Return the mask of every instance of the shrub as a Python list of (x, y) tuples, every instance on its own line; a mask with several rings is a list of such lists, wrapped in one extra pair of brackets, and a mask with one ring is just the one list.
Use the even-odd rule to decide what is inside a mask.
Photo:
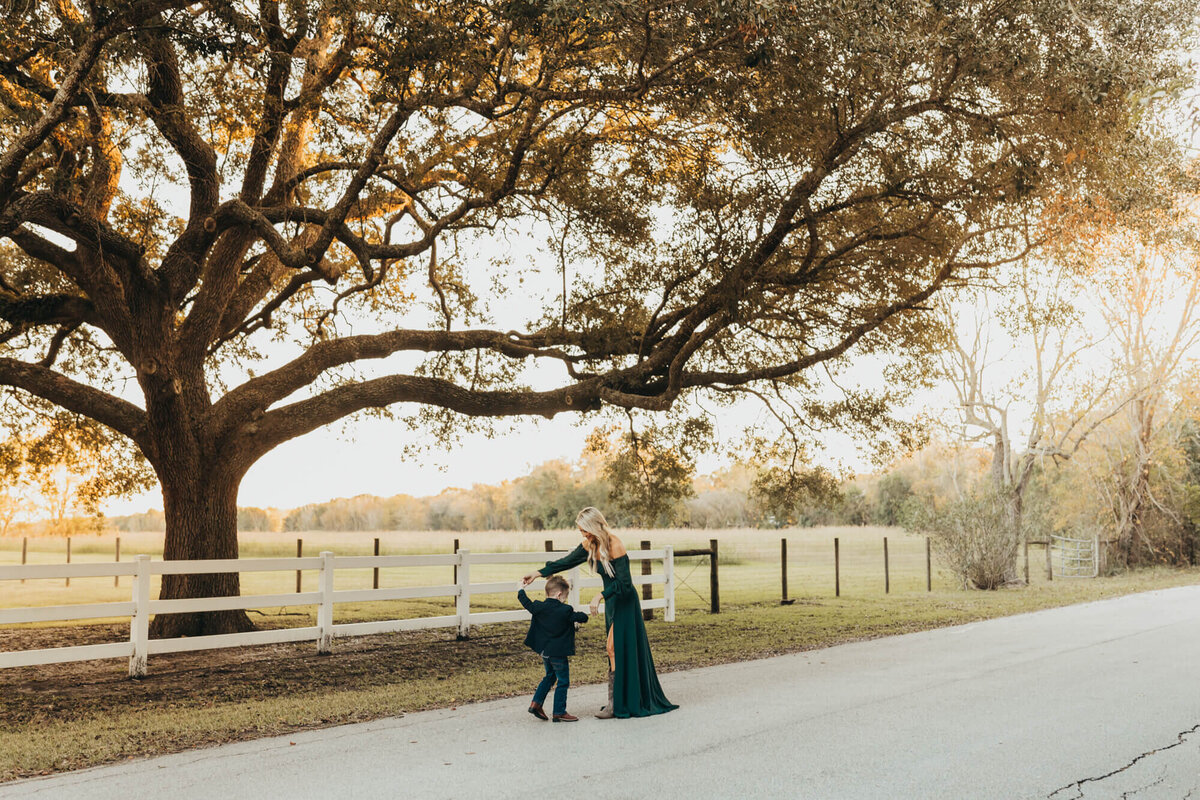
[(961, 580), (963, 587), (991, 590), (1017, 581), (1016, 561), (1024, 533), (1023, 524), (1013, 519), (1005, 499), (989, 492), (969, 495), (946, 503), (937, 509), (928, 503), (912, 509), (906, 524), (909, 530), (929, 535), (936, 550), (945, 563)]

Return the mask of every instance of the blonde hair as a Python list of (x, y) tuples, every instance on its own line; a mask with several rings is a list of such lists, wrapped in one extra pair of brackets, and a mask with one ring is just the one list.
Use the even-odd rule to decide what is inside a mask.
[[(586, 507), (580, 511), (576, 519), (576, 526), (591, 538), (586, 537), (584, 546), (589, 554), (588, 563), (593, 571), (599, 573), (601, 569), (611, 577), (615, 577), (611, 563), (611, 538), (612, 534), (602, 513), (594, 507)], [(596, 567), (599, 561), (600, 568)]]

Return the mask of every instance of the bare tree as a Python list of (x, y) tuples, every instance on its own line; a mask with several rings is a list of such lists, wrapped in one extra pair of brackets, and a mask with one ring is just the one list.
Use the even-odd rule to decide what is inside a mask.
[(1106, 237), (1105, 246), (1098, 250), (1103, 290), (1096, 299), (1114, 339), (1113, 371), (1132, 400), (1111, 423), (1107, 424), (1099, 438), (1102, 469), (1093, 472), (1093, 485), (1105, 501), (1120, 560), (1126, 564), (1159, 556), (1157, 544), (1145, 533), (1146, 515), (1154, 508), (1173, 518), (1172, 506), (1157, 496), (1152, 473), (1164, 462), (1164, 453), (1177, 446), (1184, 426), (1176, 407), (1185, 402), (1178, 383), (1196, 355), (1196, 346), (1200, 339), (1200, 260), (1192, 246), (1174, 241), (1150, 241), (1134, 232), (1124, 231)]
[[(1013, 522), (1020, 527), (1027, 489), (1038, 465), (1071, 459), (1097, 427), (1128, 403), (1128, 395), (1113, 391), (1113, 378), (1089, 379), (1087, 359), (1099, 342), (1087, 333), (1074, 306), (1083, 285), (1063, 265), (1022, 262), (1013, 274), (1007, 302), (994, 312), (988, 305), (988, 298), (978, 293), (968, 296), (975, 301), (975, 319), (969, 322), (948, 302), (941, 303), (942, 315), (949, 331), (950, 347), (940, 356), (941, 374), (955, 390), (957, 423), (969, 441), (989, 441), (992, 452), (990, 475), (991, 490), (1006, 503)], [(998, 338), (1003, 352), (992, 352)]]

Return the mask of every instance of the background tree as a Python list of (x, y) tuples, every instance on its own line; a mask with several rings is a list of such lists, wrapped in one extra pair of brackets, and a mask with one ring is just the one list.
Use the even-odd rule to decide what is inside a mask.
[[(823, 0), (799, 13), (790, 3), (447, 0), (432, 6), (391, 0), (47, 2), (18, 3), (0, 22), (0, 383), (95, 420), (133, 441), (152, 466), (164, 493), (167, 559), (236, 557), (237, 489), (248, 468), (280, 443), (364, 410), (413, 404), (416, 430), (446, 436), (465, 419), (616, 409), (666, 411), (696, 392), (785, 392), (808, 420), (878, 432), (899, 389), (818, 403), (815, 386), (856, 354), (906, 353), (929, 344), (930, 333), (917, 312), (944, 285), (1021, 257), (1043, 233), (1027, 225), (1041, 207), (1096, 198), (1105, 187), (1136, 203), (1169, 151), (1150, 124), (1155, 100), (1186, 77), (1178, 58), (1195, 21), (1191, 0), (1077, 0), (1069, 9), (1035, 0), (993, 5)], [(549, 275), (498, 245), (503, 234), (538, 226), (570, 245)], [(154, 635), (218, 633), (251, 627), (240, 611), (157, 617)], [(237, 575), (164, 576), (162, 597), (237, 593)]]
[(603, 474), (609, 489), (608, 498), (615, 512), (613, 518), (640, 527), (671, 527), (681, 519), (685, 511), (683, 501), (694, 496), (695, 458), (711, 439), (712, 428), (704, 419), (687, 419), (677, 425), (649, 426), (638, 430), (631, 415), (628, 428), (599, 428), (588, 437), (587, 451), (599, 457), (603, 465)]
[(1149, 536), (1147, 519), (1157, 513), (1172, 518), (1170, 527), (1179, 532), (1182, 523), (1176, 503), (1169, 502), (1166, 493), (1178, 487), (1173, 473), (1183, 472), (1181, 457), (1195, 407), (1195, 385), (1188, 386), (1194, 351), (1200, 339), (1200, 263), (1195, 247), (1194, 232), (1178, 222), (1196, 223), (1191, 216), (1182, 220), (1163, 219), (1152, 239), (1137, 231), (1128, 229), (1109, 234), (1096, 249), (1099, 294), (1096, 301), (1114, 338), (1113, 371), (1133, 399), (1100, 433), (1098, 454), (1090, 474), (1093, 488), (1104, 499), (1106, 526), (1116, 537), (1115, 557), (1123, 564), (1160, 560), (1178, 561), (1183, 553), (1177, 537)]
[(989, 493), (1007, 502), (1016, 528), (1021, 528), (1020, 519), (1031, 480), (1039, 466), (1072, 458), (1096, 427), (1128, 403), (1131, 395), (1114, 390), (1113, 379), (1096, 379), (1087, 359), (1099, 343), (1074, 306), (1083, 284), (1070, 268), (1054, 262), (1038, 266), (1024, 261), (1016, 267), (1010, 284), (994, 311), (985, 296), (975, 293), (977, 317), (972, 323), (967, 315), (957, 315), (952, 305), (945, 303), (941, 311), (950, 331), (950, 345), (939, 359), (943, 378), (953, 386), (957, 402), (955, 412), (968, 440), (986, 440), (992, 449)]
[(26, 457), (24, 444), (20, 439), (13, 437), (0, 442), (0, 536), (7, 536), (13, 524), (20, 515), (30, 508), (26, 495), (28, 463)]

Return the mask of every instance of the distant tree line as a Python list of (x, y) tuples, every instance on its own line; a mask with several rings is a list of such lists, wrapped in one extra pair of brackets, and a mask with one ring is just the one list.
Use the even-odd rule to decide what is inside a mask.
[[(785, 510), (755, 489), (763, 467), (740, 462), (707, 476), (689, 476), (687, 484), (670, 497), (660, 497), (658, 514), (651, 517), (613, 492), (613, 483), (605, 474), (605, 462), (586, 456), (578, 462), (550, 461), (533, 468), (527, 475), (496, 485), (477, 484), (469, 488), (450, 488), (434, 496), (418, 497), (402, 494), (386, 497), (364, 495), (308, 504), (291, 510), (251, 507), (238, 508), (239, 530), (248, 531), (301, 532), (305, 531), (468, 530), (552, 530), (570, 528), (580, 508), (591, 505), (603, 508), (611, 523), (620, 527), (667, 527), (716, 528), (891, 524), (899, 522), (902, 505), (912, 497), (911, 480), (891, 474), (846, 480), (839, 484), (827, 475), (821, 495), (809, 495)], [(107, 526), (122, 531), (161, 531), (165, 522), (162, 511), (152, 510), (144, 513), (110, 518)]]

